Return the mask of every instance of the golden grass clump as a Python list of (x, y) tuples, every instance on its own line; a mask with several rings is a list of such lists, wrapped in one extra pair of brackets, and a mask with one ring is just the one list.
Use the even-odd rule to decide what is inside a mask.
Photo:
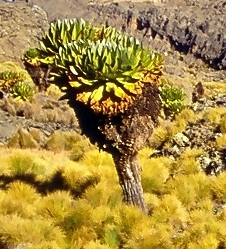
[[(226, 111), (226, 107), (220, 107), (216, 108), (209, 108), (203, 112), (203, 118), (206, 120), (214, 127), (221, 125), (222, 125), (223, 120), (225, 120)], [(224, 126), (223, 124), (223, 128)]]
[[(101, 181), (93, 188), (88, 188), (83, 195), (84, 200), (85, 199), (95, 208), (97, 207), (106, 205), (110, 207), (116, 207), (116, 206), (121, 204), (122, 200), (122, 194), (120, 188), (116, 184), (112, 186), (110, 190), (109, 188), (109, 184), (106, 183)], [(108, 193), (107, 195), (106, 197), (106, 193)]]
[(212, 180), (211, 183), (210, 188), (214, 197), (216, 201), (222, 201), (224, 203), (226, 199), (226, 183), (225, 179), (226, 175), (226, 171), (225, 171), (216, 178), (210, 179)]
[(94, 147), (90, 142), (89, 140), (83, 137), (79, 140), (75, 142), (73, 142), (73, 145), (70, 151), (71, 151), (70, 158), (73, 161), (79, 161), (83, 159), (86, 153), (87, 153)]
[(225, 82), (220, 82), (212, 81), (210, 82), (202, 82), (203, 86), (205, 89), (205, 97), (206, 95), (209, 99), (209, 97), (214, 96), (221, 94), (225, 94), (226, 90), (226, 86)]
[[(66, 150), (74, 150), (78, 149), (79, 152), (78, 151), (78, 155), (80, 153), (81, 155), (81, 151), (80, 151), (86, 144), (88, 149), (89, 142), (84, 137), (80, 135), (76, 132), (69, 132), (55, 131), (49, 138), (46, 142), (46, 149), (49, 150), (57, 152), (59, 151)], [(84, 144), (83, 146), (81, 140), (85, 140), (88, 142), (83, 142)]]
[(68, 215), (68, 213), (72, 211), (73, 207), (73, 203), (74, 201), (72, 196), (66, 191), (56, 191), (53, 193), (51, 193), (47, 195), (42, 198), (42, 201), (37, 204), (37, 209), (36, 213), (44, 218), (48, 220), (49, 219), (53, 220), (56, 224), (61, 224)]
[(28, 219), (20, 217), (15, 214), (11, 215), (0, 215), (0, 227), (1, 241), (6, 242), (10, 241), (11, 244), (15, 245), (21, 244), (28, 245), (28, 248), (33, 248), (33, 246), (38, 246), (41, 244), (54, 241), (57, 248), (65, 248), (66, 245), (65, 240), (65, 235), (61, 229), (53, 224), (51, 220), (45, 220), (39, 217), (36, 217), (32, 219)]
[(171, 140), (174, 136), (176, 134), (185, 130), (186, 126), (189, 122), (193, 122), (198, 119), (199, 119), (199, 115), (195, 115), (193, 111), (186, 108), (176, 115), (174, 121), (166, 120), (160, 120), (159, 126), (155, 129), (152, 135), (149, 140), (149, 146), (152, 148), (157, 149), (155, 148), (160, 148), (164, 145), (165, 146), (169, 145)]
[(172, 248), (172, 240), (171, 242), (172, 231), (171, 227), (167, 223), (163, 224), (159, 223), (155, 223), (154, 219), (151, 215), (149, 220), (135, 209), (133, 208), (127, 209), (126, 207), (122, 207), (122, 209), (120, 217), (119, 226), (121, 229), (119, 234), (122, 241), (125, 245), (125, 248), (135, 249), (136, 248)]
[(37, 140), (35, 140), (31, 133), (25, 130), (26, 129), (19, 128), (17, 132), (9, 139), (8, 144), (7, 142), (8, 147), (13, 148), (25, 148), (23, 149), (30, 148), (40, 148), (40, 146)]
[(216, 139), (216, 147), (219, 149), (225, 149), (226, 147), (226, 133)]
[(187, 212), (186, 208), (179, 199), (175, 195), (171, 195), (167, 194), (168, 195), (163, 195), (160, 202), (159, 203), (153, 211), (153, 213), (151, 214), (153, 221), (157, 223), (157, 224), (162, 223), (167, 223), (176, 229), (181, 229), (189, 220), (189, 216)]
[(220, 123), (220, 129), (221, 133), (226, 134), (226, 114), (224, 115), (223, 113)]
[[(76, 161), (70, 160), (72, 150), (56, 152), (39, 149), (26, 149), (0, 148), (1, 163), (0, 168), (0, 241), (8, 246), (25, 246), (29, 248), (46, 249), (91, 248), (116, 249), (120, 248), (131, 249), (163, 248), (167, 249), (196, 248), (218, 248), (226, 245), (226, 230), (225, 226), (226, 216), (224, 205), (226, 199), (225, 172), (215, 177), (205, 175), (194, 160), (202, 152), (192, 149), (188, 149), (176, 160), (165, 157), (149, 158), (153, 149), (146, 147), (140, 152), (139, 157), (143, 169), (142, 176), (145, 198), (149, 211), (148, 217), (139, 208), (128, 206), (122, 203), (122, 195), (113, 161), (109, 154), (99, 151), (94, 146), (88, 148), (80, 159)], [(76, 143), (83, 140), (71, 138), (71, 144)], [(221, 206), (215, 209), (220, 202)]]
[(10, 170), (12, 175), (18, 175), (35, 174), (39, 174), (44, 173), (44, 166), (35, 162), (35, 160), (29, 155), (24, 155), (21, 153), (15, 153), (15, 154), (10, 157), (9, 157), (8, 161), (9, 165), (9, 170)]
[(179, 175), (174, 178), (170, 179), (167, 185), (167, 192), (170, 194), (174, 194), (188, 210), (198, 207), (200, 200), (207, 198), (211, 198), (211, 195), (210, 180), (203, 172), (199, 172), (201, 173), (186, 175)]
[(198, 157), (204, 154), (204, 151), (201, 149), (192, 148), (187, 148), (173, 164), (172, 163), (171, 172), (173, 174), (178, 174), (178, 172), (182, 173), (183, 174), (189, 174), (196, 173), (200, 171), (200, 166), (198, 161), (197, 160)]
[(41, 196), (36, 192), (35, 188), (31, 187), (29, 184), (23, 183), (20, 181), (14, 181), (7, 186), (7, 191), (3, 192), (1, 189), (1, 196), (3, 193), (4, 199), (2, 198), (0, 202), (1, 208), (0, 214), (5, 215), (16, 214), (21, 217), (28, 219), (32, 219), (36, 217), (37, 217), (37, 204), (40, 200)]
[(47, 88), (46, 93), (47, 95), (52, 97), (57, 100), (61, 98), (59, 97), (62, 97), (63, 93), (62, 95), (62, 92), (59, 87), (54, 84), (49, 84), (51, 85)]
[(164, 157), (161, 157), (157, 158), (151, 158), (141, 159), (141, 162), (143, 166), (144, 164), (145, 173), (143, 173), (142, 178), (142, 185), (145, 192), (150, 193), (161, 194), (165, 193), (165, 189), (166, 183), (168, 179), (170, 176), (170, 172), (169, 170), (172, 163), (172, 160), (168, 158)]
[(104, 245), (100, 242), (102, 241), (96, 240), (95, 241), (91, 241), (88, 243), (83, 247), (81, 248), (88, 249), (108, 249), (113, 248), (108, 246), (109, 245)]
[(186, 124), (191, 123), (193, 123), (200, 119), (200, 115), (196, 113), (192, 110), (188, 108), (183, 109), (180, 113), (178, 113), (175, 117), (176, 122), (180, 123), (180, 121), (182, 122), (181, 126), (183, 127), (184, 123)]
[(217, 220), (213, 215), (211, 210), (207, 211), (208, 210), (200, 210), (196, 209), (196, 210), (191, 211), (190, 216), (189, 229), (185, 230), (182, 234), (178, 236), (175, 240), (180, 248), (186, 248), (187, 244), (189, 244), (189, 248), (219, 248), (218, 246), (223, 243), (225, 243), (225, 238), (222, 237), (225, 235), (226, 230), (222, 223)]

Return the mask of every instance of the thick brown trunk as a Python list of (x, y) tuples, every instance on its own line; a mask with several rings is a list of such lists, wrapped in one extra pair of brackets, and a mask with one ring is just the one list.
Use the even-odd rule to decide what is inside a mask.
[(90, 142), (97, 144), (99, 148), (111, 154), (113, 158), (117, 171), (119, 177), (119, 181), (123, 191), (124, 199), (125, 203), (133, 205), (138, 207), (146, 213), (147, 213), (147, 208), (144, 201), (143, 191), (141, 183), (141, 168), (138, 161), (138, 152), (144, 147), (151, 135), (156, 124), (160, 109), (159, 91), (157, 85), (150, 85), (146, 84), (141, 95), (139, 95), (132, 106), (128, 110), (117, 115), (109, 116), (95, 113), (90, 107), (79, 102), (75, 102), (73, 92), (68, 93), (69, 102), (74, 109), (78, 118), (83, 134), (90, 138)]
[(51, 66), (47, 65), (43, 65), (37, 66), (30, 65), (30, 64), (25, 62), (24, 64), (26, 69), (30, 75), (34, 83), (38, 86), (40, 92), (41, 91), (45, 91), (48, 87), (50, 85), (48, 81), (49, 81), (50, 72), (51, 70)]
[(124, 202), (128, 204), (133, 205), (138, 207), (146, 213), (148, 212), (147, 207), (145, 203), (143, 193), (143, 189), (141, 183), (141, 168), (138, 161), (137, 154), (135, 155), (123, 155), (125, 154), (121, 155), (113, 156), (119, 179), (120, 186), (122, 187), (124, 198)]

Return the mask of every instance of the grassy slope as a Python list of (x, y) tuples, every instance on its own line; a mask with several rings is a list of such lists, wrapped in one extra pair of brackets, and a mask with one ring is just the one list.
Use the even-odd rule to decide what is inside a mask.
[(216, 202), (225, 199), (226, 195), (224, 178), (226, 174), (222, 174), (218, 179), (214, 179), (199, 171), (198, 165), (195, 161), (195, 157), (199, 151), (189, 149), (177, 163), (168, 158), (149, 158), (150, 148), (143, 149), (140, 154), (140, 158), (143, 169), (143, 183), (146, 201), (150, 211), (150, 217), (145, 217), (137, 208), (127, 207), (122, 204), (121, 190), (119, 186), (117, 177), (111, 157), (104, 152), (100, 152), (95, 148), (89, 148), (78, 161), (70, 161), (71, 151), (52, 152), (44, 150), (16, 149), (0, 148), (1, 163), (0, 170), (1, 187), (0, 194), (0, 230), (1, 240), (9, 244), (19, 245), (24, 244), (26, 248), (110, 248), (217, 248), (218, 243), (225, 243), (225, 230), (226, 214), (224, 209), (213, 214), (213, 208)]

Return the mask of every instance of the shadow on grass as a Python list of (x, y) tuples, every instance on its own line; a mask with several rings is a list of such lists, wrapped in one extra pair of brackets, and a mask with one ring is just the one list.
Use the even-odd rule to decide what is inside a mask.
[(3, 189), (7, 189), (7, 185), (15, 181), (20, 181), (30, 185), (35, 188), (37, 192), (43, 195), (54, 192), (58, 190), (60, 190), (69, 191), (71, 195), (75, 198), (77, 198), (81, 197), (86, 190), (90, 187), (94, 186), (100, 181), (100, 177), (98, 176), (91, 176), (80, 180), (75, 182), (75, 187), (71, 188), (67, 183), (63, 176), (63, 172), (59, 169), (49, 180), (45, 181), (40, 181), (36, 179), (36, 175), (30, 173), (13, 175), (13, 176), (4, 175), (0, 175), (0, 188)]

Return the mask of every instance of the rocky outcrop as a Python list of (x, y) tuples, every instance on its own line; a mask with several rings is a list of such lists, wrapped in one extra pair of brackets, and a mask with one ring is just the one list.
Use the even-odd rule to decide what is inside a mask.
[(151, 4), (147, 10), (142, 11), (137, 19), (137, 27), (141, 30), (150, 31), (152, 38), (155, 38), (156, 34), (166, 38), (177, 50), (186, 54), (191, 53), (201, 58), (215, 68), (226, 68), (226, 38), (225, 34), (226, 22), (225, 18), (226, 2), (222, 0), (212, 1), (205, 0), (207, 1), (193, 1), (184, 5), (175, 4), (173, 5), (168, 3), (161, 5), (161, 7)]
[(58, 101), (58, 98), (49, 96), (47, 94), (37, 93), (33, 98), (32, 102), (19, 102), (14, 100), (9, 96), (4, 96), (0, 101), (0, 146), (7, 144), (11, 138), (17, 134), (18, 130), (22, 130), (23, 132), (28, 133), (32, 130), (38, 130), (43, 138), (45, 140), (57, 130), (64, 131), (75, 131), (80, 133), (80, 130), (78, 126), (78, 123), (73, 110), (69, 107), (66, 101)]
[(41, 8), (36, 5), (30, 7), (25, 3), (21, 2), (17, 2), (11, 3), (0, 1), (0, 62), (11, 60), (20, 62), (20, 59), (24, 51), (29, 47), (37, 45), (38, 39), (42, 36), (43, 32), (47, 29), (48, 25), (47, 16), (45, 12)]
[[(164, 147), (164, 143), (159, 146), (156, 150), (151, 156), (152, 157), (165, 156), (173, 158), (175, 160), (181, 156), (188, 148), (193, 148), (202, 150), (202, 154), (196, 158), (198, 161), (201, 168), (206, 174), (211, 175), (216, 175), (226, 170), (226, 146), (221, 147), (217, 146), (217, 140), (224, 135), (219, 125), (214, 125), (209, 122), (205, 118), (201, 118), (196, 121), (188, 123), (184, 131), (178, 133), (174, 135), (170, 142), (170, 146)], [(226, 94), (222, 94), (209, 99), (205, 98), (201, 98), (190, 107), (194, 112), (198, 114), (204, 110), (218, 107), (225, 108), (226, 106)]]

